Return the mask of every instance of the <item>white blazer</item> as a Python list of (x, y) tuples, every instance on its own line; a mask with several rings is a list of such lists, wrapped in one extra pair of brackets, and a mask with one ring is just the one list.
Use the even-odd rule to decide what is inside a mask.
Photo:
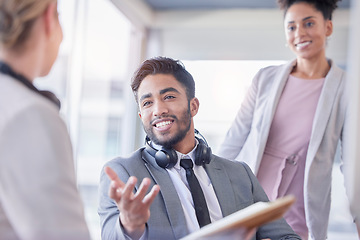
[[(309, 146), (306, 160), (304, 186), (304, 199), (306, 220), (311, 239), (322, 240), (326, 239), (331, 199), (331, 174), (337, 146), (340, 140), (342, 151), (342, 159), (346, 160), (347, 147), (345, 135), (349, 132), (346, 114), (346, 108), (348, 101), (345, 91), (345, 73), (330, 60), (331, 68), (325, 79), (314, 118)], [(260, 70), (253, 79), (252, 85), (232, 125), (227, 134), (223, 143), (220, 147), (218, 155), (228, 158), (246, 162), (256, 175), (262, 159), (271, 124), (282, 92), (296, 60), (279, 66), (271, 66)]]
[(80, 196), (77, 190), (71, 143), (64, 123), (59, 116), (58, 110), (55, 105), (47, 99), (31, 90), (18, 81), (6, 75), (0, 74), (0, 239), (5, 240), (21, 239), (26, 240), (43, 240), (47, 239), (58, 240), (66, 239), (73, 240), (91, 239), (85, 220), (83, 206)]

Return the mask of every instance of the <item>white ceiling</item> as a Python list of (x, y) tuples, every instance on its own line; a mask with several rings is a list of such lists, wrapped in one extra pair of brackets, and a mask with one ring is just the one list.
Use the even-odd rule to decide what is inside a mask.
[[(238, 8), (277, 8), (276, 0), (141, 0), (144, 2), (152, 9), (155, 10), (199, 10), (219, 9)], [(343, 0), (337, 5), (341, 8), (349, 8), (351, 0)]]

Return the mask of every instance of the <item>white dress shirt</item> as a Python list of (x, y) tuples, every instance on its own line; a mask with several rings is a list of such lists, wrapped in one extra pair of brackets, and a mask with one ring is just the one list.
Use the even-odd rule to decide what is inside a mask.
[(214, 190), (210, 180), (203, 166), (195, 165), (195, 150), (198, 144), (198, 141), (196, 145), (192, 151), (185, 155), (181, 153), (177, 152), (178, 160), (174, 167), (170, 169), (165, 169), (167, 170), (180, 199), (186, 220), (188, 229), (190, 233), (194, 232), (200, 228), (197, 219), (195, 211), (192, 196), (188, 184), (186, 177), (186, 173), (185, 169), (180, 166), (180, 160), (185, 158), (189, 158), (193, 161), (194, 165), (193, 170), (199, 182), (204, 194), (207, 204), (209, 211), (211, 222), (213, 222), (222, 218), (222, 213)]

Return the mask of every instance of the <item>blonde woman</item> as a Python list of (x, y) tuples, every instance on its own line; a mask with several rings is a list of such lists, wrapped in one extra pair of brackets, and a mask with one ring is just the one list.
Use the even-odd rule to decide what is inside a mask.
[(41, 92), (34, 87), (33, 82), (34, 78), (44, 76), (48, 74), (56, 58), (63, 35), (58, 17), (56, 0), (0, 0), (0, 240), (21, 239), (90, 239), (84, 216), (82, 201), (76, 187), (76, 182), (71, 145), (65, 124), (59, 116), (59, 103), (55, 97), (47, 92)]

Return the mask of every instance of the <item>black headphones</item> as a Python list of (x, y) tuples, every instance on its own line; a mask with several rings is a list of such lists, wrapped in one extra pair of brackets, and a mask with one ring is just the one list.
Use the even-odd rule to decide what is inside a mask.
[[(177, 163), (178, 157), (176, 152), (174, 149), (162, 147), (158, 150), (151, 146), (151, 141), (148, 136), (146, 136), (145, 141), (146, 146), (145, 150), (153, 157), (154, 157), (156, 162), (160, 167), (165, 168), (171, 168)], [(201, 136), (199, 137), (195, 136), (199, 143), (195, 151), (195, 164), (200, 166), (206, 164), (210, 163), (212, 153), (211, 149), (208, 145), (204, 137), (195, 129), (195, 134)]]

